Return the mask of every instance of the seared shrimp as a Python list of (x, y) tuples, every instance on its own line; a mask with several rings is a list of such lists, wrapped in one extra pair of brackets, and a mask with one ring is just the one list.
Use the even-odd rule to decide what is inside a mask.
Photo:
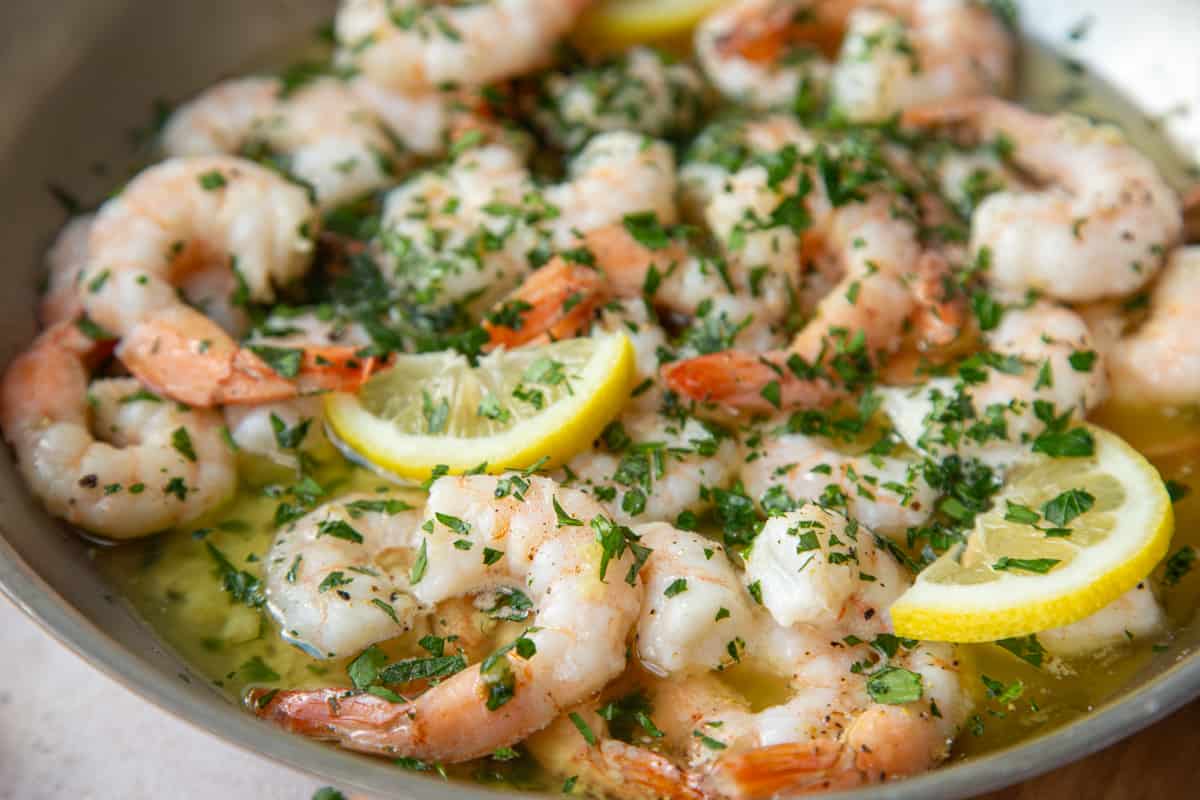
[[(785, 107), (798, 103), (810, 103), (829, 92), (835, 110), (855, 121), (880, 121), (911, 105), (1006, 92), (1012, 83), (1014, 42), (1002, 23), (981, 6), (965, 0), (835, 0), (743, 0), (716, 11), (697, 29), (697, 54), (710, 79), (729, 98), (759, 108)], [(835, 65), (829, 57), (838, 49), (842, 50)]]
[(182, 407), (148, 392), (136, 379), (89, 380), (91, 370), (106, 348), (83, 333), (72, 320), (53, 325), (7, 368), (0, 393), (0, 425), (14, 450), (25, 481), (51, 513), (91, 533), (114, 540), (150, 535), (194, 520), (231, 499), (236, 487), (237, 473), (233, 452), (224, 439), (220, 415), (212, 411)]
[(541, 189), (533, 182), (520, 153), (505, 145), (488, 145), (460, 155), (448, 168), (423, 173), (388, 195), (379, 242), (393, 268), (392, 280), (432, 302), (449, 303), (468, 299), (485, 308), (519, 285), (529, 266), (529, 254), (545, 244), (555, 251), (579, 247), (579, 237), (589, 231), (619, 223), (627, 214), (650, 213), (667, 225), (675, 220), (675, 169), (670, 147), (623, 131), (596, 136), (574, 160), (569, 181)]
[(1126, 405), (1156, 404), (1183, 405), (1200, 403), (1200, 345), (1195, 334), (1195, 319), (1200, 306), (1200, 247), (1180, 247), (1171, 253), (1167, 265), (1151, 295), (1149, 317), (1139, 329), (1117, 341), (1107, 354), (1108, 368), (1114, 395)]
[[(317, 396), (301, 396), (295, 398), (263, 403), (226, 405), (222, 410), (231, 438), (241, 452), (258, 456), (290, 469), (298, 469), (310, 460), (325, 461), (337, 452), (326, 434), (321, 398)], [(321, 379), (317, 383), (328, 386), (331, 372), (337, 368), (334, 358), (327, 357), (356, 351), (370, 344), (370, 338), (360, 324), (322, 319), (320, 314), (310, 311), (300, 313), (276, 314), (255, 330), (247, 343), (253, 347), (266, 347), (304, 353), (297, 377), (301, 390), (313, 371), (320, 371)], [(352, 388), (373, 365), (371, 360), (365, 359), (345, 374), (347, 388)], [(319, 365), (309, 362), (321, 354), (327, 363)]]
[(80, 298), (80, 278), (87, 265), (89, 240), (94, 219), (94, 214), (84, 214), (73, 218), (62, 228), (46, 255), (47, 281), (45, 293), (40, 302), (38, 316), (40, 324), (47, 328), (63, 321), (73, 320), (82, 314), (83, 307)]
[(717, 426), (689, 417), (682, 418), (655, 410), (631, 410), (607, 426), (601, 438), (604, 446), (579, 453), (567, 463), (563, 470), (575, 486), (587, 490), (600, 501), (613, 518), (624, 525), (676, 519), (681, 512), (702, 510), (709, 505), (707, 489), (727, 487), (734, 479), (737, 466), (737, 447), (729, 432)]
[(268, 608), (287, 640), (319, 659), (351, 655), (376, 642), (395, 637), (412, 629), (419, 607), (409, 593), (409, 570), (415, 559), (422, 511), (393, 496), (360, 494), (338, 499), (321, 507), (278, 532), (265, 561)]
[(336, 18), (336, 32), (341, 48), (339, 56), (343, 63), (354, 66), (372, 81), (383, 86), (412, 93), (428, 91), (444, 85), (478, 86), (522, 75), (544, 64), (552, 53), (555, 42), (564, 35), (591, 0), (491, 0), (445, 3), (421, 0), (345, 0)]
[(959, 372), (960, 378), (937, 377), (915, 388), (884, 389), (883, 407), (901, 437), (911, 447), (931, 453), (957, 452), (996, 466), (1008, 466), (1029, 454), (1029, 442), (1046, 426), (1035, 410), (1035, 403), (1046, 403), (1058, 417), (1065, 414), (1081, 418), (1107, 398), (1108, 390), (1104, 355), (1097, 352), (1093, 336), (1084, 321), (1071, 310), (1042, 302), (1027, 309), (1008, 311), (997, 328), (988, 334), (988, 343), (998, 358), (972, 359)]
[(652, 550), (641, 573), (646, 587), (646, 597), (637, 626), (637, 652), (642, 665), (656, 675), (675, 675), (724, 668), (733, 663), (728, 644), (754, 627), (758, 622), (751, 597), (729, 559), (714, 541), (698, 534), (679, 530), (666, 523), (653, 523), (635, 528), (643, 544)]
[(1116, 129), (1069, 115), (1043, 116), (996, 99), (980, 98), (950, 105), (911, 110), (905, 120), (920, 125), (963, 123), (983, 140), (1001, 139), (1011, 145), (1013, 163), (1039, 181), (1041, 188), (994, 192), (981, 201), (972, 216), (971, 249), (989, 265), (985, 277), (998, 291), (1019, 299), (1030, 289), (1067, 302), (1086, 302), (1126, 295), (1146, 285), (1161, 269), (1166, 255), (1180, 240), (1183, 225), (1180, 200), (1150, 160), (1136, 150)]
[[(959, 681), (952, 648), (940, 644), (882, 649), (887, 661), (867, 670), (850, 668), (872, 650), (866, 645), (837, 640), (849, 634), (866, 643), (889, 631), (884, 610), (906, 589), (910, 580), (892, 556), (874, 543), (871, 532), (836, 514), (811, 505), (769, 521), (751, 549), (745, 575), (760, 587), (763, 604), (780, 628), (769, 634), (757, 652), (773, 669), (790, 676), (791, 698), (755, 714), (732, 710), (698, 728), (724, 748), (695, 748), (704, 775), (702, 786), (734, 798), (764, 797), (787, 791), (810, 791), (853, 786), (923, 772), (944, 758), (971, 704)], [(907, 689), (893, 696), (885, 677), (903, 680)]]
[(370, 106), (360, 100), (345, 82), (332, 78), (321, 78), (288, 92), (279, 79), (250, 77), (230, 80), (212, 87), (175, 111), (163, 132), (163, 148), (168, 156), (208, 156), (224, 154), (249, 154), (281, 158), (281, 165), (292, 175), (312, 187), (320, 206), (327, 209), (388, 185), (399, 172), (401, 155)]
[[(264, 402), (294, 397), (299, 389), (251, 351), (238, 345), (215, 321), (183, 303), (177, 289), (200, 277), (202, 284), (225, 283), (235, 303), (273, 301), (276, 287), (302, 277), (309, 265), (318, 218), (304, 191), (275, 173), (241, 159), (219, 156), (168, 160), (143, 172), (99, 211), (89, 242), (88, 265), (79, 284), (84, 307), (90, 319), (122, 339), (117, 356), (142, 382), (172, 398), (196, 406)], [(316, 354), (306, 354), (307, 371), (316, 379), (328, 372), (330, 388), (355, 380), (352, 351), (320, 353), (325, 360), (338, 360), (336, 370), (318, 369)]]
[(829, 442), (804, 434), (772, 431), (757, 447), (747, 447), (740, 475), (747, 492), (769, 510), (785, 509), (806, 501), (815, 501), (843, 508), (848, 516), (889, 537), (902, 537), (906, 530), (925, 521), (934, 509), (936, 494), (919, 473), (915, 464), (900, 458), (876, 455), (851, 456), (840, 452)]
[(1102, 609), (1083, 619), (1065, 626), (1038, 632), (1036, 637), (1049, 653), (1062, 657), (1078, 657), (1163, 633), (1168, 625), (1166, 615), (1150, 584), (1143, 581)]
[[(560, 713), (593, 695), (625, 668), (625, 639), (637, 616), (642, 594), (631, 548), (612, 525), (588, 496), (543, 478), (471, 477), (442, 478), (432, 486), (419, 538), (418, 555), (409, 572), (409, 593), (423, 605), (490, 589), (520, 586), (526, 590), (535, 610), (528, 629), (515, 644), (430, 689), (415, 700), (395, 703), (377, 696), (337, 690), (284, 692), (252, 701), (259, 714), (290, 729), (361, 751), (447, 762), (468, 760), (510, 745), (551, 723)], [(594, 527), (604, 532), (602, 544)]]

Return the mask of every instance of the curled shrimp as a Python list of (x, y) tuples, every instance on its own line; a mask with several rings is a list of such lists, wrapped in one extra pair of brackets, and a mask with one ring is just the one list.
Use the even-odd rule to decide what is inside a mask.
[(558, 715), (596, 693), (625, 668), (625, 639), (637, 616), (642, 592), (629, 547), (602, 547), (591, 524), (607, 527), (600, 508), (586, 495), (538, 477), (512, 479), (474, 476), (439, 479), (431, 488), (419, 537), (418, 560), (411, 569), (409, 593), (426, 607), (447, 599), (500, 587), (523, 586), (536, 610), (520, 642), (449, 678), (412, 701), (394, 703), (374, 695), (334, 690), (280, 692), (269, 698), (250, 698), (258, 714), (287, 728), (365, 752), (400, 755), (443, 762), (465, 761), (511, 745), (551, 723)]
[(354, 654), (369, 645), (405, 633), (413, 627), (419, 608), (408, 592), (408, 573), (415, 558), (421, 511), (398, 498), (366, 494), (346, 497), (325, 505), (278, 532), (265, 561), (268, 608), (287, 640), (320, 659)]
[(46, 255), (47, 279), (46, 290), (39, 305), (38, 316), (41, 325), (48, 328), (59, 322), (76, 319), (82, 312), (79, 284), (81, 276), (87, 264), (88, 244), (94, 218), (93, 214), (84, 214), (73, 218), (62, 228)]
[[(1014, 37), (989, 10), (966, 0), (890, 0), (815, 2), (808, 0), (743, 0), (716, 11), (699, 28), (696, 39), (698, 57), (710, 78), (725, 95), (758, 108), (786, 106), (830, 93), (833, 107), (852, 121), (881, 121), (911, 105), (940, 102), (971, 96), (1005, 93), (1012, 84), (1014, 69)], [(830, 57), (841, 48), (835, 63)]]
[(772, 433), (755, 447), (746, 447), (740, 476), (748, 493), (762, 504), (778, 508), (806, 501), (818, 501), (844, 504), (848, 515), (881, 534), (901, 538), (907, 529), (922, 524), (933, 511), (936, 493), (918, 472), (915, 464), (905, 459), (875, 454), (853, 455), (843, 453), (821, 438), (785, 431)]
[(379, 85), (410, 92), (428, 91), (443, 85), (478, 86), (525, 74), (542, 65), (552, 53), (554, 43), (566, 33), (590, 0), (490, 0), (466, 3), (439, 3), (428, 0), (348, 0), (342, 4), (336, 19), (336, 32), (341, 47), (340, 58)]
[(1104, 649), (1122, 646), (1137, 640), (1143, 640), (1162, 633), (1167, 627), (1166, 613), (1148, 581), (1143, 581), (1100, 610), (1076, 622), (1064, 626), (1037, 632), (1038, 640), (1051, 655), (1069, 658), (1095, 653)]
[[(266, 402), (294, 397), (300, 389), (251, 351), (238, 345), (215, 321), (182, 302), (177, 289), (200, 276), (208, 283), (224, 283), (230, 298), (243, 296), (241, 302), (271, 302), (277, 287), (297, 279), (308, 269), (318, 218), (304, 191), (275, 173), (239, 158), (219, 156), (168, 160), (141, 173), (98, 213), (88, 244), (88, 263), (79, 285), (84, 308), (93, 322), (121, 339), (117, 357), (145, 384), (183, 403), (205, 407), (229, 403)], [(314, 377), (323, 376), (322, 361), (335, 360), (336, 368), (328, 372), (330, 388), (342, 386), (356, 374), (353, 352), (305, 353), (305, 370)]]
[(26, 483), (53, 514), (97, 536), (120, 540), (153, 534), (194, 520), (229, 500), (235, 491), (237, 476), (234, 454), (222, 435), (221, 417), (215, 411), (178, 406), (149, 392), (134, 378), (89, 381), (91, 371), (108, 350), (68, 320), (50, 327), (7, 368), (0, 393), (0, 424), (13, 448)]
[(947, 105), (910, 110), (904, 120), (919, 126), (955, 124), (964, 125), (981, 139), (1006, 141), (1011, 147), (1013, 164), (1036, 179), (1040, 188), (997, 191), (982, 200), (972, 215), (971, 248), (977, 258), (985, 252), (986, 280), (1002, 293), (1022, 298), (1029, 289), (1066, 302), (1085, 302), (1126, 295), (1146, 285), (1160, 271), (1166, 255), (1181, 239), (1183, 221), (1179, 198), (1150, 160), (1133, 148), (1116, 129), (1069, 115), (1043, 116), (994, 98), (978, 98)]
[[(999, 358), (977, 359), (959, 371), (960, 378), (938, 377), (912, 388), (890, 388), (883, 390), (883, 407), (902, 439), (911, 447), (931, 453), (956, 452), (998, 467), (1015, 463), (1028, 453), (1028, 444), (1045, 426), (1037, 416), (1035, 403), (1045, 403), (1058, 415), (1072, 415), (1082, 419), (1108, 396), (1106, 357), (1097, 350), (1094, 336), (1082, 318), (1069, 309), (1041, 301), (1029, 308), (1007, 311), (998, 326), (987, 335), (988, 346)], [(934, 407), (951, 402), (969, 411), (947, 413)], [(960, 435), (971, 428), (971, 435)]]
[(1181, 247), (1171, 252), (1167, 265), (1151, 293), (1149, 316), (1139, 328), (1116, 341), (1107, 354), (1108, 370), (1115, 397), (1127, 405), (1163, 404), (1168, 405), (1200, 404), (1200, 347), (1193, 332), (1193, 324), (1200, 302), (1200, 247)]
[(321, 207), (330, 208), (387, 185), (396, 176), (401, 155), (371, 108), (342, 81), (323, 77), (287, 92), (279, 79), (250, 77), (230, 80), (212, 87), (176, 110), (162, 133), (163, 148), (168, 156), (184, 157), (242, 153), (281, 158), (288, 172), (311, 187)]

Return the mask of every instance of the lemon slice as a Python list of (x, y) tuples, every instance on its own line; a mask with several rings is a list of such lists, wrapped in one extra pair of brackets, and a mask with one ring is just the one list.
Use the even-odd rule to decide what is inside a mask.
[(583, 16), (576, 30), (576, 40), (585, 43), (601, 43), (607, 47), (621, 47), (641, 43), (666, 40), (686, 34), (709, 13), (722, 4), (722, 0), (607, 0), (594, 4)]
[(897, 634), (907, 638), (956, 642), (984, 642), (1025, 635), (1075, 622), (1101, 609), (1142, 580), (1167, 553), (1174, 526), (1172, 506), (1161, 477), (1148, 461), (1116, 435), (1089, 425), (1095, 445), (1093, 456), (1080, 458), (1043, 458), (1013, 469), (992, 510), (978, 516), (965, 544), (953, 548), (919, 574), (914, 584), (889, 610)]
[(460, 353), (439, 353), (399, 356), (392, 367), (368, 380), (357, 394), (330, 394), (325, 399), (326, 419), (341, 442), (372, 464), (403, 478), (425, 480), (442, 464), (452, 473), (462, 473), (486, 463), (488, 473), (527, 467), (544, 458), (547, 466), (557, 466), (590, 444), (608, 422), (619, 413), (629, 396), (634, 376), (634, 351), (627, 337), (620, 335), (572, 339), (543, 346), (497, 351), (481, 359), (474, 368)]

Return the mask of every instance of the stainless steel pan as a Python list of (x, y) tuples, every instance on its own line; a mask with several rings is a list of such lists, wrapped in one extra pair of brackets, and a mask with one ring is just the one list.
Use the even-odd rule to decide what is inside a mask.
[[(37, 266), (44, 243), (63, 218), (46, 184), (65, 183), (85, 198), (96, 199), (120, 181), (129, 158), (129, 130), (147, 123), (154, 98), (184, 96), (277, 48), (299, 41), (333, 13), (334, 0), (41, 0), (0, 4), (0, 231), (8, 289), (0, 295), (0, 361), (6, 362), (31, 339)], [(0, 588), (24, 610), (91, 663), (164, 708), (230, 742), (377, 797), (466, 798), (492, 794), (490, 790), (411, 775), (389, 765), (286, 735), (253, 718), (190, 672), (112, 592), (90, 564), (84, 544), (45, 515), (29, 497), (6, 456), (0, 459)], [(1177, 150), (1195, 162), (1200, 154), (1200, 0), (1059, 0), (1022, 3), (1027, 33), (1054, 49), (1066, 49), (1152, 118)], [(1119, 696), (1084, 719), (1034, 740), (906, 782), (852, 793), (852, 797), (900, 800), (968, 796), (1030, 777), (1095, 751), (1158, 719), (1200, 693), (1200, 621), (1131, 681)], [(1082, 42), (1068, 42), (1068, 30), (1088, 16), (1094, 21)]]

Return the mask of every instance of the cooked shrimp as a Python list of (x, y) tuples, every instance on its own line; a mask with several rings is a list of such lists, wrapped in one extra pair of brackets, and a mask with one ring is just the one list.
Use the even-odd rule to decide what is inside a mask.
[[(299, 387), (278, 374), (253, 352), (240, 346), (210, 318), (183, 304), (176, 289), (198, 274), (219, 273), (249, 301), (271, 302), (277, 286), (300, 278), (308, 268), (318, 219), (303, 190), (270, 171), (237, 158), (220, 156), (168, 160), (143, 172), (99, 211), (89, 242), (88, 264), (80, 284), (84, 308), (91, 319), (122, 339), (117, 355), (145, 385), (195, 407), (240, 402), (268, 402), (295, 396)], [(318, 368), (318, 357), (338, 361), (338, 369), (329, 370), (331, 387), (354, 379), (353, 352), (306, 353), (310, 373), (315, 377), (326, 371)]]
[(278, 532), (265, 559), (265, 583), (269, 611), (279, 624), (285, 638), (319, 659), (352, 655), (374, 643), (398, 636), (412, 629), (419, 607), (410, 594), (408, 577), (420, 536), (421, 510), (396, 497), (360, 493), (328, 503)]
[(320, 78), (289, 91), (279, 79), (250, 77), (230, 80), (213, 86), (175, 111), (163, 132), (163, 150), (170, 156), (207, 156), (239, 153), (281, 157), (284, 169), (312, 188), (320, 206), (327, 209), (388, 185), (401, 167), (400, 153), (369, 105), (360, 100), (347, 84), (334, 78)]
[(656, 214), (663, 224), (674, 222), (675, 169), (669, 146), (624, 132), (597, 135), (575, 158), (568, 181), (539, 190), (524, 164), (522, 155), (508, 146), (493, 144), (461, 154), (448, 168), (422, 173), (387, 196), (379, 244), (393, 266), (393, 280), (433, 302), (448, 303), (467, 299), (486, 308), (519, 285), (529, 267), (529, 255), (545, 243), (558, 252), (580, 246), (579, 237), (592, 230), (620, 223), (625, 216), (640, 213)]
[(1114, 395), (1124, 403), (1131, 405), (1183, 405), (1200, 403), (1200, 344), (1195, 336), (1194, 325), (1200, 302), (1200, 247), (1181, 247), (1171, 252), (1166, 268), (1151, 293), (1149, 317), (1139, 329), (1117, 341), (1107, 354), (1108, 368)]
[(538, 477), (511, 479), (474, 476), (441, 478), (431, 488), (417, 558), (410, 570), (409, 594), (426, 606), (453, 597), (516, 584), (526, 588), (536, 611), (517, 648), (500, 650), (484, 662), (448, 678), (413, 701), (394, 703), (374, 695), (335, 690), (281, 692), (259, 704), (258, 713), (294, 731), (337, 741), (350, 749), (446, 762), (468, 760), (510, 745), (551, 723), (559, 715), (597, 692), (625, 668), (625, 639), (637, 616), (642, 594), (641, 583), (631, 571), (634, 556), (622, 538), (620, 548), (601, 544), (590, 523), (605, 528), (602, 511), (588, 496)]
[[(314, 396), (302, 396), (268, 403), (226, 405), (222, 410), (231, 438), (241, 452), (258, 456), (290, 469), (296, 469), (313, 460), (326, 461), (337, 452), (326, 434), (321, 398)], [(275, 314), (255, 330), (248, 342), (250, 346), (276, 348), (294, 352), (298, 349), (304, 354), (296, 378), (298, 386), (303, 390), (315, 370), (320, 376), (313, 387), (338, 388), (330, 384), (337, 367), (330, 355), (353, 353), (370, 343), (370, 338), (358, 322), (347, 323), (334, 319), (327, 320), (315, 311), (297, 313)], [(344, 373), (346, 388), (353, 388), (372, 367), (373, 361), (354, 359), (351, 354), (350, 360), (360, 364)], [(314, 362), (319, 354), (329, 363), (319, 365)]]
[(1042, 188), (991, 193), (979, 203), (972, 217), (971, 248), (976, 255), (986, 251), (987, 279), (997, 290), (1018, 299), (1031, 289), (1066, 302), (1085, 302), (1126, 295), (1146, 285), (1161, 269), (1166, 255), (1179, 241), (1182, 233), (1181, 201), (1150, 160), (1133, 148), (1116, 129), (1069, 115), (1043, 116), (996, 99), (974, 99), (947, 106), (914, 109), (905, 118), (917, 125), (963, 123), (984, 140), (1005, 139), (1012, 145), (1012, 162), (1039, 181)]
[(998, 358), (975, 358), (959, 371), (960, 380), (941, 376), (914, 388), (884, 389), (883, 407), (901, 437), (911, 447), (933, 453), (954, 452), (979, 459), (993, 466), (1007, 466), (1029, 455), (1029, 443), (1044, 427), (1033, 406), (1039, 401), (1049, 404), (1056, 415), (1070, 414), (1082, 418), (1106, 398), (1108, 390), (1104, 355), (1097, 352), (1092, 335), (1084, 321), (1071, 310), (1042, 302), (1027, 309), (1008, 311), (997, 328), (988, 334), (988, 343)]
[(683, 62), (671, 63), (658, 51), (644, 47), (634, 47), (608, 60), (569, 71), (549, 73), (542, 80), (532, 120), (551, 141), (569, 150), (577, 149), (596, 133), (625, 130), (657, 137), (671, 138), (694, 127), (704, 108), (704, 82), (693, 67)]
[[(610, 736), (609, 723), (595, 711), (599, 702), (592, 702), (576, 708), (559, 718), (546, 729), (530, 737), (524, 744), (542, 767), (564, 777), (574, 777), (581, 791), (601, 796), (626, 797), (636, 800), (702, 800), (704, 794), (690, 783), (691, 775), (667, 757), (650, 749), (621, 741)], [(580, 721), (593, 737), (591, 742), (579, 730)]]
[[(911, 105), (1006, 92), (1013, 80), (1014, 39), (999, 20), (982, 7), (966, 0), (889, 0), (818, 2), (807, 0), (743, 0), (716, 11), (699, 28), (696, 39), (697, 54), (709, 77), (726, 96), (757, 108), (782, 107), (832, 94), (833, 108), (854, 121), (880, 121)], [(829, 56), (839, 49), (841, 53), (833, 64)]]
[(737, 467), (737, 447), (730, 433), (718, 426), (685, 416), (681, 418), (668, 412), (630, 410), (609, 425), (601, 437), (604, 446), (579, 453), (567, 463), (563, 470), (575, 486), (586, 490), (599, 499), (613, 519), (625, 525), (676, 519), (683, 511), (701, 511), (709, 505), (706, 488), (725, 488), (733, 481)]
[(63, 321), (73, 320), (82, 314), (79, 283), (82, 274), (87, 264), (88, 252), (88, 242), (94, 220), (94, 214), (85, 214), (74, 217), (62, 228), (46, 255), (47, 281), (45, 293), (40, 302), (38, 315), (40, 324), (47, 328)]
[(673, 150), (664, 142), (626, 131), (601, 133), (592, 138), (572, 161), (567, 181), (547, 188), (545, 192), (546, 200), (558, 213), (548, 217), (547, 223), (552, 245), (561, 250), (578, 244), (578, 235), (619, 223), (627, 217), (637, 214), (653, 215), (661, 225), (671, 225), (678, 219), (675, 198), (677, 179)]
[(831, 92), (834, 109), (853, 121), (866, 122), (881, 121), (913, 106), (946, 102), (969, 97), (1007, 94), (1015, 82), (1015, 38), (991, 10), (971, 0), (870, 0), (851, 12), (837, 65), (832, 76)]
[(490, 319), (484, 321), (483, 326), (489, 335), (491, 347), (502, 346), (510, 348), (573, 337), (587, 330), (597, 309), (605, 302), (608, 292), (607, 284), (596, 270), (555, 257), (552, 261), (534, 272), (503, 302)]
[[(666, 552), (655, 550), (646, 566), (661, 556), (664, 575), (648, 578), (648, 602), (660, 610), (691, 607), (697, 619), (648, 620), (645, 609), (639, 631), (639, 653), (645, 656), (643, 625), (671, 643), (673, 634), (680, 644), (665, 651), (675, 670), (648, 693), (662, 750), (678, 760), (664, 761), (641, 748), (616, 750), (600, 741), (599, 753), (583, 754), (574, 748), (570, 765), (584, 764), (584, 775), (594, 778), (629, 769), (635, 785), (655, 785), (666, 775), (679, 781), (684, 796), (697, 787), (707, 796), (749, 798), (858, 785), (928, 770), (945, 757), (971, 703), (959, 680), (953, 649), (943, 645), (905, 646), (890, 637), (885, 608), (909, 586), (909, 579), (890, 554), (875, 544), (870, 531), (836, 514), (811, 505), (769, 521), (749, 552), (744, 578), (765, 606), (764, 612), (740, 599), (732, 568), (718, 555), (706, 561), (703, 539), (662, 526), (645, 529)], [(727, 654), (787, 678), (787, 699), (756, 712), (705, 670), (712, 666), (711, 648), (686, 646), (693, 640), (703, 643), (724, 637)], [(656, 598), (653, 591), (674, 575), (687, 576), (666, 597)], [(672, 632), (670, 622), (701, 632), (699, 638)]]
[(336, 34), (341, 45), (340, 60), (359, 69), (368, 79), (383, 86), (410, 92), (428, 91), (444, 85), (479, 86), (525, 74), (547, 62), (556, 41), (566, 33), (590, 0), (491, 0), (445, 3), (428, 0), (348, 0), (342, 3), (336, 19)]
[(1143, 581), (1108, 605), (1088, 617), (1065, 626), (1038, 632), (1037, 639), (1051, 654), (1062, 657), (1076, 657), (1160, 634), (1166, 629), (1167, 622), (1165, 613), (1148, 582)]
[(637, 626), (637, 652), (642, 665), (656, 675), (676, 675), (724, 668), (732, 663), (727, 644), (754, 626), (756, 620), (751, 597), (729, 559), (715, 542), (700, 535), (679, 530), (666, 523), (653, 523), (635, 527), (642, 544), (652, 550), (641, 573), (646, 587), (646, 597)]
[(91, 533), (110, 539), (130, 539), (162, 531), (194, 520), (231, 499), (236, 487), (237, 475), (233, 452), (224, 440), (220, 416), (213, 411), (185, 408), (146, 391), (138, 381), (126, 378), (89, 381), (91, 370), (106, 349), (80, 331), (72, 320), (53, 325), (7, 368), (0, 396), (0, 425), (13, 448), (26, 483), (51, 513)]
[[(763, 604), (779, 626), (757, 649), (758, 656), (789, 679), (791, 696), (786, 702), (754, 713), (729, 710), (697, 729), (723, 745), (723, 749), (697, 748), (693, 753), (705, 775), (702, 786), (734, 798), (763, 797), (786, 791), (806, 791), (853, 786), (926, 771), (945, 757), (970, 704), (959, 682), (952, 649), (940, 644), (883, 650), (888, 660), (869, 671), (850, 667), (870, 653), (870, 646), (838, 640), (850, 633), (864, 643), (889, 630), (884, 609), (908, 587), (909, 579), (891, 555), (875, 545), (868, 530), (854, 525), (839, 515), (811, 505), (768, 521), (747, 559), (746, 578), (758, 582)], [(909, 691), (891, 696), (884, 675), (903, 679)]]
[(385, 124), (387, 129), (408, 151), (423, 157), (441, 157), (457, 142), (462, 142), (466, 134), (473, 131), (483, 135), (486, 141), (503, 143), (518, 149), (528, 146), (523, 136), (516, 131), (502, 126), (487, 111), (478, 90), (441, 88), (416, 94), (405, 93), (379, 85), (360, 75), (349, 81), (350, 90)]
[(851, 456), (838, 451), (832, 444), (817, 437), (794, 433), (772, 431), (754, 448), (747, 447), (740, 476), (749, 495), (770, 508), (786, 508), (799, 502), (814, 501), (843, 508), (849, 517), (886, 536), (901, 537), (907, 529), (925, 521), (934, 509), (936, 494), (920, 474), (915, 463), (891, 456), (871, 455)]

